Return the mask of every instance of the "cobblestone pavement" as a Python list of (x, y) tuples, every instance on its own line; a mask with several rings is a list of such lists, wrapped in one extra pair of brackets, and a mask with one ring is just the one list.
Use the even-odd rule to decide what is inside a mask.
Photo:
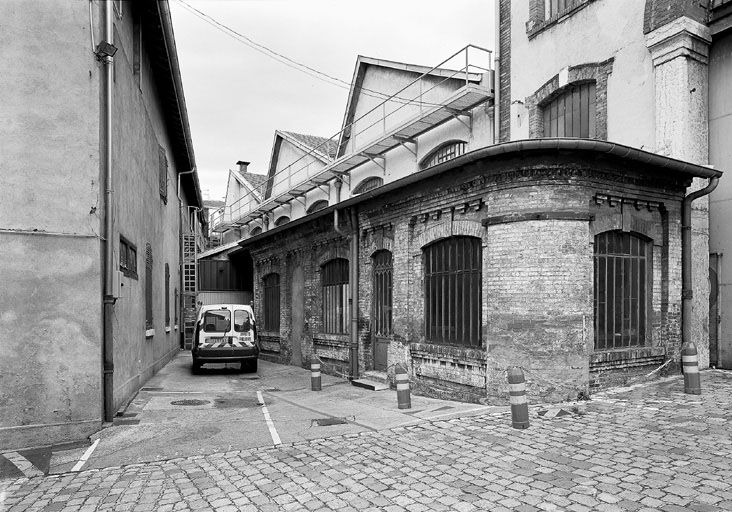
[(90, 511), (249, 510), (377, 510), (394, 511), (449, 510), (504, 510), (699, 511), (732, 510), (732, 372), (703, 371), (703, 396), (683, 395), (683, 381), (677, 377), (634, 389), (614, 390), (593, 396), (592, 401), (558, 408), (532, 407), (531, 427), (526, 430), (511, 429), (509, 412), (441, 421), (377, 432), (366, 432), (279, 446), (49, 476), (0, 482), (0, 510)]

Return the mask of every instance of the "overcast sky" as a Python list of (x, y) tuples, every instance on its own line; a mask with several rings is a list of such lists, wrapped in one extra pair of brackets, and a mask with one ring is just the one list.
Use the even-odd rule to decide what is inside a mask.
[[(329, 137), (340, 130), (347, 96), (347, 86), (339, 87), (314, 78), (270, 58), (225, 34), (188, 10), (177, 0), (170, 0), (176, 40), (196, 159), (204, 198), (224, 199), (228, 169), (234, 168), (237, 160), (251, 161), (249, 171), (265, 174), (268, 168), (275, 129)], [(494, 45), (494, 2), (489, 0), (186, 0), (189, 4), (221, 23), (260, 44), (303, 64), (350, 83), (358, 54), (433, 67), (469, 43), (491, 49)]]

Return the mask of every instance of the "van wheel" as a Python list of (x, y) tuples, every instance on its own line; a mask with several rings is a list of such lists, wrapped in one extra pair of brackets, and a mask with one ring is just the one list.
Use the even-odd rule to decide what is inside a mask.
[(257, 366), (258, 359), (253, 359), (255, 360), (242, 360), (241, 363), (241, 369), (242, 371), (246, 371), (252, 373), (256, 373), (258, 364)]
[(192, 373), (196, 374), (200, 372), (202, 364), (195, 358), (193, 360), (192, 369)]

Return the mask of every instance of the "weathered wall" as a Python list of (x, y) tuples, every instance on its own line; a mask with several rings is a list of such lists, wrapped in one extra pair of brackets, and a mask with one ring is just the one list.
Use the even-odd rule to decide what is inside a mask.
[(614, 57), (614, 65), (607, 84), (607, 139), (613, 141), (649, 150), (655, 148), (654, 129), (654, 90), (652, 62), (646, 46), (643, 32), (644, 2), (636, 0), (594, 1), (560, 22), (550, 26), (529, 38), (527, 23), (530, 19), (529, 2), (511, 2), (510, 51), (511, 140), (529, 138), (529, 120), (525, 100), (564, 68), (603, 61)]
[[(718, 278), (719, 288), (718, 300), (719, 314), (718, 333), (719, 331), (718, 358), (720, 367), (732, 369), (732, 226), (729, 221), (732, 217), (732, 177), (724, 176), (720, 181), (717, 188), (710, 196), (710, 252), (720, 254)], [(732, 131), (732, 97), (729, 93), (729, 85), (732, 81), (732, 36), (728, 33), (714, 38), (711, 47), (709, 69), (709, 161), (716, 168), (728, 172), (732, 167), (732, 147), (729, 143), (729, 135)]]
[[(179, 203), (176, 195), (177, 172), (190, 170), (180, 167), (171, 149), (171, 141), (161, 108), (161, 98), (155, 80), (154, 72), (144, 43), (139, 77), (133, 73), (133, 10), (126, 3), (122, 16), (114, 18), (116, 43), (119, 49), (115, 57), (114, 122), (115, 216), (115, 261), (119, 262), (119, 235), (123, 236), (137, 247), (137, 278), (124, 277), (122, 297), (115, 303), (114, 324), (114, 408), (122, 406), (139, 388), (173, 356), (180, 346), (180, 326), (175, 324), (175, 291), (180, 290), (179, 237)], [(153, 323), (152, 330), (147, 330), (145, 312), (146, 244), (151, 245), (153, 258), (152, 277)], [(159, 144), (164, 148), (167, 161), (167, 204), (161, 197), (159, 185)], [(170, 272), (169, 298), (168, 302), (170, 323), (166, 325), (165, 270), (166, 262)]]
[[(0, 175), (0, 280), (3, 290), (0, 297), (0, 446), (4, 449), (83, 438), (101, 427), (101, 308), (100, 242), (102, 201), (99, 154), (100, 68), (94, 57), (90, 43), (88, 3), (59, 0), (37, 3), (12, 0), (0, 3), (0, 19), (4, 20), (1, 33), (0, 86), (3, 90), (0, 153), (3, 157)], [(54, 41), (52, 53), (48, 51), (48, 38)], [(93, 4), (95, 15), (99, 20), (97, 5)]]
[[(372, 256), (377, 250), (388, 249), (393, 255), (393, 333), (388, 351), (388, 373), (392, 376), (396, 362), (408, 366), (416, 392), (435, 396), (501, 402), (505, 394), (505, 369), (520, 364), (527, 372), (530, 394), (537, 400), (568, 400), (588, 392), (590, 387), (622, 382), (639, 369), (650, 371), (678, 353), (680, 340), (680, 203), (685, 182), (673, 178), (636, 174), (644, 169), (622, 169), (603, 162), (572, 162), (543, 155), (538, 165), (529, 159), (519, 162), (483, 162), (414, 184), (403, 190), (359, 204), (359, 242), (359, 370), (373, 369), (370, 313), (372, 309)], [(264, 334), (265, 357), (284, 362), (290, 361), (293, 339), (300, 343), (303, 358), (314, 352), (323, 358), (325, 371), (342, 375), (348, 369), (348, 335), (322, 334), (320, 265), (335, 257), (348, 257), (348, 242), (334, 232), (330, 216), (258, 242), (252, 253), (255, 264), (255, 309), (263, 304), (261, 279), (272, 271), (281, 275), (281, 332)], [(594, 234), (616, 229), (635, 231), (653, 242), (653, 274), (648, 341), (640, 348), (605, 351), (594, 350), (593, 257)], [(423, 248), (431, 242), (454, 235), (479, 237), (483, 248), (481, 341), (471, 348), (436, 344), (425, 338)], [(307, 328), (300, 333), (291, 332), (291, 275), (296, 267), (304, 273), (304, 312)], [(610, 202), (599, 196), (616, 198)]]

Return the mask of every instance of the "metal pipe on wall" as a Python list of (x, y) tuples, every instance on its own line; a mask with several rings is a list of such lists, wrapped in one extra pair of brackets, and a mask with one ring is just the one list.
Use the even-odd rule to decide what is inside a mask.
[[(707, 195), (713, 191), (717, 186), (719, 179), (718, 177), (711, 177), (706, 187), (691, 193), (684, 198), (682, 205), (682, 315), (681, 319), (682, 323), (682, 344), (691, 341), (692, 333), (691, 326), (692, 310), (693, 306), (692, 275), (691, 210), (691, 203), (698, 198)], [(702, 277), (706, 280), (706, 275)]]
[(358, 379), (359, 375), (359, 347), (358, 324), (359, 280), (359, 228), (357, 206), (354, 206), (349, 209), (351, 224), (350, 248), (349, 277), (351, 306), (350, 311), (351, 319), (350, 324), (350, 333), (349, 356), (351, 368), (351, 379)]
[[(114, 368), (113, 323), (115, 301), (114, 292), (114, 236), (113, 197), (112, 135), (113, 83), (113, 72), (114, 60), (112, 55), (105, 54), (101, 59), (104, 67), (104, 86), (103, 103), (104, 131), (103, 154), (105, 199), (104, 204), (105, 227), (104, 232), (104, 284), (103, 307), (103, 336), (102, 341), (103, 363), (103, 406), (104, 418), (105, 422), (111, 422), (115, 413), (114, 408), (113, 378)], [(110, 45), (114, 44), (113, 33), (113, 0), (106, 0), (104, 7), (104, 41)]]

